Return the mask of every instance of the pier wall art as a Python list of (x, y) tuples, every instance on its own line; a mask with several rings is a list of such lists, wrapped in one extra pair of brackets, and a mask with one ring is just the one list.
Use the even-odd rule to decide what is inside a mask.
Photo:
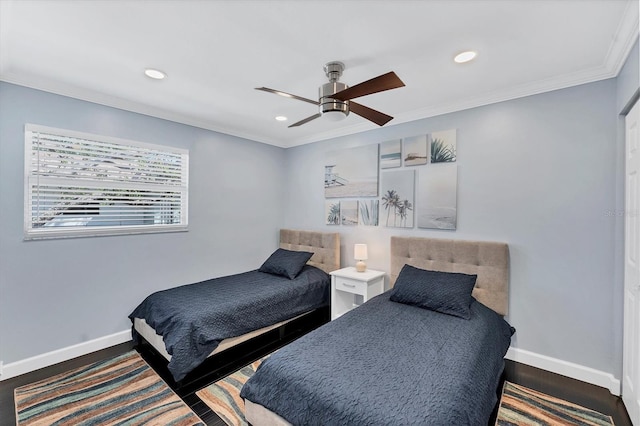
[(365, 226), (376, 226), (452, 230), (457, 229), (457, 129), (451, 129), (387, 140), (376, 144), (328, 152), (325, 161), (325, 225)]

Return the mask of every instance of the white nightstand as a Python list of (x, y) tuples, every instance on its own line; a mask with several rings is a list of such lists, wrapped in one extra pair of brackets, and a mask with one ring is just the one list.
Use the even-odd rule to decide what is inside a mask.
[(331, 319), (333, 320), (357, 306), (378, 295), (384, 291), (384, 280), (385, 272), (368, 269), (364, 272), (357, 272), (354, 267), (347, 267), (331, 272)]

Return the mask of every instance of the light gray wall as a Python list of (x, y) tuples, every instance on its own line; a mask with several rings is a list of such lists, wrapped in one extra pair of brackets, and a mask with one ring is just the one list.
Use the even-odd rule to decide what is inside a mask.
[[(353, 243), (369, 244), (369, 268), (389, 271), (389, 236), (397, 235), (502, 241), (509, 243), (511, 258), (510, 323), (517, 328), (513, 346), (620, 376), (621, 363), (616, 348), (621, 329), (614, 325), (614, 313), (622, 309), (622, 300), (614, 292), (614, 249), (620, 236), (615, 230), (616, 182), (617, 163), (616, 136), (616, 79), (594, 83), (384, 128), (287, 150), (287, 190), (285, 222), (288, 227), (324, 230), (334, 229), (342, 234), (342, 266), (353, 265)], [(408, 230), (380, 227), (324, 226), (323, 168), (325, 153), (337, 149), (377, 143), (390, 139), (457, 128), (458, 174), (458, 231)]]
[[(131, 326), (127, 316), (144, 297), (156, 290), (255, 268), (276, 248), (283, 215), (285, 155), (283, 149), (150, 117), (5, 83), (0, 83), (0, 359), (9, 363), (125, 330)], [(24, 123), (30, 123), (190, 149), (189, 232), (23, 242), (23, 203)]]

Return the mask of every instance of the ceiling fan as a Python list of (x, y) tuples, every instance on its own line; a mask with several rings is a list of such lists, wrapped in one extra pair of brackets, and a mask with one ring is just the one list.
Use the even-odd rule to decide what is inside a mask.
[(288, 126), (289, 128), (300, 126), (324, 115), (336, 121), (345, 118), (350, 111), (381, 126), (393, 119), (393, 117), (355, 102), (351, 99), (375, 93), (406, 86), (394, 72), (387, 73), (350, 87), (338, 81), (345, 67), (343, 63), (335, 61), (326, 64), (323, 68), (330, 82), (319, 87), (319, 100), (317, 101), (270, 88), (262, 87), (255, 89), (310, 103), (319, 106), (319, 112), (313, 115)]

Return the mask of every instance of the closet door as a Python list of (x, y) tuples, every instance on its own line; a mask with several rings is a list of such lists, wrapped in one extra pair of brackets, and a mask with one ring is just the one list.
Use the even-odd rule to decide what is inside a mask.
[(622, 397), (633, 424), (640, 426), (640, 258), (640, 132), (639, 128), (640, 114), (640, 101), (636, 103), (626, 117), (625, 124), (626, 132), (625, 136), (626, 140), (625, 199), (625, 267), (624, 290), (623, 375), (623, 382)]

